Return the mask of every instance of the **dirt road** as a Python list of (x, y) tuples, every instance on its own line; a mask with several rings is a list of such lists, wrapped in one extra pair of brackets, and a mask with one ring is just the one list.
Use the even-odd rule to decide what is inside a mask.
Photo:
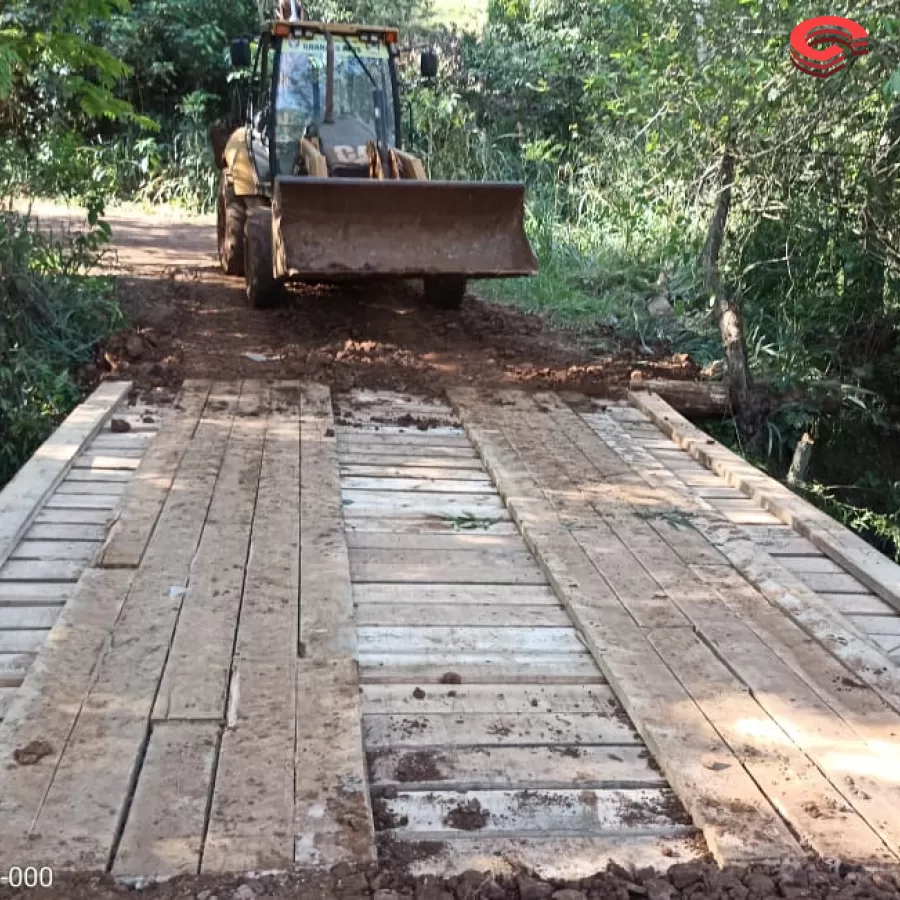
[[(283, 307), (273, 311), (252, 310), (245, 299), (242, 280), (223, 276), (216, 260), (215, 218), (152, 214), (122, 209), (109, 214), (114, 246), (106, 265), (118, 277), (121, 302), (132, 323), (106, 347), (84, 380), (91, 382), (107, 373), (132, 379), (142, 388), (174, 388), (184, 378), (300, 378), (323, 381), (338, 391), (358, 387), (416, 392), (420, 395), (440, 395), (451, 384), (470, 383), (571, 390), (602, 397), (625, 385), (634, 368), (667, 377), (691, 377), (694, 368), (661, 349), (654, 357), (639, 353), (633, 345), (615, 340), (606, 325), (579, 332), (555, 328), (543, 318), (469, 296), (460, 311), (446, 312), (425, 307), (415, 286), (374, 284), (347, 288), (297, 287)], [(39, 206), (34, 210), (43, 222), (61, 223), (67, 212), (57, 207)], [(267, 358), (265, 362), (246, 357), (247, 352)]]

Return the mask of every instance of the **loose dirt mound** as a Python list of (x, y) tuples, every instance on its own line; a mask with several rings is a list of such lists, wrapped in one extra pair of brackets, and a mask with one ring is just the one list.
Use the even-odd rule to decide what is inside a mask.
[(141, 389), (173, 390), (183, 378), (300, 378), (323, 381), (337, 391), (357, 387), (414, 392), (426, 396), (440, 396), (450, 384), (467, 384), (574, 390), (594, 396), (614, 395), (636, 367), (664, 377), (692, 377), (695, 368), (661, 349), (651, 357), (620, 341), (610, 353), (612, 337), (607, 327), (578, 332), (555, 329), (545, 319), (469, 296), (460, 311), (448, 312), (425, 307), (417, 286), (402, 284), (295, 288), (283, 309), (257, 311), (248, 307), (241, 280), (223, 277), (215, 260), (215, 228), (212, 220), (170, 219), (130, 213), (110, 216), (116, 252), (108, 261), (109, 270), (119, 277), (120, 298), (132, 324), (104, 347), (83, 374), (88, 383), (110, 374), (135, 380)]

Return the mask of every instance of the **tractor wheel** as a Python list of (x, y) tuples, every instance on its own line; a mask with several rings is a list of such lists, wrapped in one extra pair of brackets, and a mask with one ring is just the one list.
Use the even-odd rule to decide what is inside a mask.
[(446, 276), (444, 277), (429, 277), (424, 280), (424, 293), (426, 302), (435, 307), (443, 309), (456, 309), (460, 307), (466, 292), (466, 278)]
[(220, 176), (220, 187), (217, 204), (218, 253), (221, 266), (225, 274), (231, 276), (240, 276), (244, 274), (244, 231), (246, 212), (244, 201), (235, 195), (233, 185), (229, 184), (224, 169)]
[(272, 214), (270, 209), (263, 207), (248, 210), (244, 230), (243, 254), (245, 263), (245, 276), (247, 297), (254, 308), (264, 309), (276, 306), (282, 293), (273, 273)]

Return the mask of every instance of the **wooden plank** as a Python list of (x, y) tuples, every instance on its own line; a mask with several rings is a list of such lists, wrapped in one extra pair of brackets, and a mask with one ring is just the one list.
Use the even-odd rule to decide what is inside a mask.
[(75, 592), (75, 585), (69, 583), (53, 582), (6, 582), (0, 581), (0, 606), (43, 605), (50, 604), (54, 605), (65, 602)]
[(733, 749), (749, 773), (787, 818), (802, 840), (822, 857), (881, 863), (893, 862), (895, 858), (871, 828), (852, 810), (843, 796), (801, 750), (769, 717), (745, 687), (692, 631), (685, 629), (658, 629), (651, 634), (651, 641), (718, 731)]
[(360, 446), (382, 448), (390, 447), (418, 449), (439, 448), (461, 449), (472, 452), (468, 439), (463, 430), (457, 429), (452, 435), (437, 433), (433, 430), (424, 431), (410, 430), (403, 433), (380, 430), (376, 431), (336, 428), (336, 437), (339, 447), (355, 448)]
[(389, 453), (371, 451), (367, 452), (351, 451), (340, 447), (339, 454), (341, 466), (359, 466), (392, 467), (406, 469), (420, 468), (429, 470), (437, 468), (454, 471), (454, 478), (461, 477), (455, 474), (457, 470), (475, 472), (482, 476), (483, 470), (481, 462), (474, 453), (463, 456), (423, 455), (411, 455), (407, 453), (395, 452)]
[(356, 559), (355, 554), (369, 551), (356, 551), (350, 561), (350, 573), (354, 582), (371, 583), (468, 583), (521, 585), (540, 585), (546, 583), (546, 579), (530, 558), (523, 553), (520, 558), (522, 563), (500, 559), (495, 563), (485, 560), (474, 560), (470, 563), (467, 558), (477, 554), (467, 553), (457, 562), (451, 557), (444, 562), (420, 563), (399, 563), (395, 565), (388, 561), (378, 562)]
[(230, 717), (222, 738), (201, 869), (202, 874), (292, 869), (294, 855), (294, 769), (296, 730), (295, 720), (296, 688), (294, 660), (274, 656), (268, 661), (261, 659), (261, 646), (252, 660), (237, 659), (232, 677)]
[(177, 400), (181, 411), (175, 419), (169, 421), (144, 455), (131, 480), (122, 508), (104, 547), (99, 564), (105, 567), (136, 567), (140, 561), (158, 519), (166, 498), (209, 396), (210, 386), (208, 382), (186, 381)]
[(340, 467), (341, 478), (366, 478), (383, 479), (387, 478), (402, 479), (447, 479), (456, 482), (460, 481), (483, 482), (490, 483), (486, 474), (481, 469), (451, 468), (438, 466), (434, 467), (422, 466), (347, 464), (342, 463)]
[[(485, 838), (454, 834), (453, 839), (438, 846), (434, 854), (410, 864), (411, 874), (450, 877), (472, 871), (503, 874), (513, 878), (521, 871), (534, 872), (541, 878), (574, 881), (595, 876), (599, 860), (614, 860), (629, 871), (638, 871), (648, 868), (663, 872), (675, 863), (691, 862), (703, 856), (693, 835), (686, 837), (663, 835), (627, 833), (587, 837), (567, 836), (557, 840), (544, 835), (509, 838), (494, 835)], [(414, 842), (410, 847), (410, 856), (416, 858)], [(404, 843), (400, 842), (396, 852), (404, 853)]]
[(53, 495), (58, 498), (73, 495), (91, 495), (98, 494), (121, 497), (125, 491), (127, 485), (123, 482), (106, 482), (71, 480), (67, 477), (60, 484)]
[(582, 834), (636, 831), (640, 833), (679, 834), (688, 830), (684, 824), (677, 823), (665, 812), (671, 805), (671, 792), (656, 788), (606, 790), (484, 791), (470, 791), (463, 797), (452, 791), (434, 791), (425, 796), (415, 793), (400, 792), (395, 799), (384, 800), (387, 814), (407, 823), (393, 831), (393, 836), (400, 839), (410, 832), (420, 835), (433, 835), (432, 841), (451, 835), (455, 830), (453, 812), (477, 801), (484, 815), (484, 825), (477, 831), (483, 835), (510, 833), (517, 836), (522, 834), (571, 833)]
[(520, 605), (503, 605), (495, 607), (481, 607), (449, 605), (420, 605), (412, 603), (396, 604), (374, 604), (366, 603), (356, 607), (355, 618), (358, 626), (408, 627), (421, 626), (464, 626), (482, 628), (489, 627), (571, 627), (571, 623), (566, 614), (561, 608), (545, 605), (526, 606)]
[(518, 535), (469, 534), (461, 530), (457, 532), (440, 534), (400, 534), (385, 532), (356, 532), (348, 533), (345, 538), (350, 551), (365, 549), (397, 550), (398, 552), (423, 550), (438, 551), (476, 551), (483, 555), (485, 551), (497, 551), (504, 555), (516, 551), (525, 552), (525, 544)]
[(432, 714), (418, 713), (366, 715), (363, 722), (363, 731), (366, 747), (371, 750), (389, 747), (399, 748), (448, 747), (460, 745), (513, 746), (542, 744), (587, 745), (640, 745), (640, 740), (632, 726), (619, 715), (617, 708), (608, 706), (604, 711), (589, 713), (543, 713), (506, 715), (495, 713), (468, 713)]
[(900, 608), (900, 567), (878, 552), (850, 530), (838, 524), (833, 519), (709, 438), (680, 416), (659, 398), (652, 395), (631, 394), (631, 400), (677, 443), (731, 484), (758, 501), (768, 510), (809, 540), (829, 557), (839, 563), (866, 586), (896, 608)]
[(49, 629), (54, 625), (62, 608), (62, 603), (53, 605), (29, 606), (20, 606), (14, 607), (0, 606), (0, 630), (33, 629)]
[(336, 864), (364, 865), (376, 861), (374, 827), (368, 789), (360, 719), (358, 669), (353, 659), (338, 659), (324, 662), (301, 662), (298, 673), (297, 753), (294, 833), (296, 837), (295, 862), (297, 866), (329, 870)]
[(114, 510), (118, 505), (121, 498), (119, 493), (106, 494), (97, 492), (86, 495), (78, 494), (62, 494), (56, 493), (45, 503), (45, 509), (52, 510)]
[[(271, 408), (264, 449), (229, 691), (228, 724), (223, 735), (202, 864), (202, 873), (292, 868), (294, 856), (294, 773), (296, 730), (300, 520), (299, 391), (296, 382), (277, 383), (272, 387)], [(247, 761), (253, 759), (253, 778), (247, 778)]]
[(132, 573), (114, 573), (88, 569), (80, 579), (77, 591), (61, 612), (42, 651), (37, 658), (0, 727), (0, 757), (7, 759), (14, 749), (35, 741), (45, 741), (53, 750), (33, 766), (0, 767), (0, 854), (3, 863), (9, 864), (32, 843), (29, 838), (91, 684), (98, 663), (129, 588)]
[(59, 484), (84, 446), (102, 426), (118, 404), (131, 390), (131, 382), (104, 382), (82, 403), (78, 406), (40, 447), (0, 492), (0, 566), (5, 562), (43, 505)]
[(456, 676), (462, 684), (490, 683), (601, 684), (605, 680), (588, 654), (533, 655), (527, 654), (467, 654), (446, 652), (439, 654), (418, 653), (390, 654), (360, 654), (359, 661), (363, 682), (386, 684), (446, 684), (448, 677), (456, 684)]
[(361, 626), (357, 629), (360, 652), (365, 654), (414, 653), (437, 653), (443, 651), (458, 653), (512, 654), (517, 653), (539, 655), (545, 654), (584, 653), (584, 647), (573, 628), (543, 628), (521, 627), (498, 628), (482, 627), (383, 627)]
[[(842, 575), (846, 574), (840, 566), (820, 553), (816, 555), (803, 555), (799, 556), (779, 554), (779, 561), (785, 568), (803, 577), (807, 574), (824, 575)], [(861, 584), (858, 592), (865, 592)]]
[(397, 491), (410, 491), (426, 493), (436, 493), (489, 494), (492, 490), (492, 485), (487, 477), (479, 481), (404, 477), (400, 478), (380, 477), (364, 477), (342, 476), (341, 485), (344, 490)]
[[(698, 827), (703, 830), (708, 846), (720, 864), (744, 861), (779, 860), (802, 855), (800, 848), (774, 810), (641, 631), (572, 537), (558, 522), (550, 504), (525, 467), (537, 461), (526, 442), (514, 448), (497, 426), (503, 424), (497, 410), (482, 406), (474, 390), (452, 390), (450, 398), (536, 557), (592, 650), (594, 658)], [(528, 426), (540, 429), (540, 417), (529, 417)], [(741, 808), (740, 816), (733, 816), (728, 810)]]
[(102, 543), (107, 533), (106, 525), (66, 524), (36, 524), (29, 528), (25, 535), (25, 539), (39, 541), (79, 541)]
[(425, 606), (438, 605), (473, 605), (477, 606), (494, 605), (545, 605), (559, 608), (559, 601), (550, 587), (531, 585), (432, 584), (424, 585), (383, 584), (354, 584), (353, 597), (356, 604), (388, 604), (411, 603)]
[(85, 567), (83, 562), (59, 560), (42, 561), (32, 560), (9, 560), (0, 570), (0, 581), (40, 582), (59, 581), (76, 581)]
[(427, 494), (405, 491), (376, 492), (341, 489), (343, 508), (350, 509), (355, 516), (366, 515), (390, 516), (403, 515), (437, 515), (451, 518), (466, 515), (481, 518), (490, 518), (503, 511), (502, 502), (492, 493), (483, 493), (460, 496), (456, 494), (436, 492)]
[(19, 544), (13, 553), (10, 559), (19, 560), (44, 561), (67, 561), (80, 563), (86, 566), (90, 563), (100, 546), (101, 542), (55, 540), (51, 541), (24, 539)]
[(900, 636), (900, 615), (894, 613), (889, 615), (850, 616), (851, 620), (863, 631), (867, 634), (872, 635), (895, 635)]
[(144, 451), (140, 450), (124, 451), (113, 453), (99, 454), (83, 453), (73, 461), (73, 469), (93, 471), (104, 470), (135, 470), (139, 468)]
[(776, 525), (778, 521), (773, 515), (758, 507), (754, 501), (748, 499), (731, 501), (718, 499), (710, 502), (717, 509), (731, 522), (741, 525)]
[(442, 515), (412, 515), (401, 517), (394, 515), (355, 515), (352, 507), (346, 507), (343, 516), (345, 531), (349, 534), (356, 532), (376, 532), (402, 534), (514, 535), (518, 532), (507, 511), (493, 511), (489, 517), (468, 519)]
[(301, 388), (300, 463), (300, 540), (301, 556), (300, 579), (300, 638), (303, 654), (309, 658), (329, 659), (356, 656), (356, 638), (353, 617), (350, 565), (341, 514), (342, 505), (354, 502), (342, 496), (329, 388), (319, 385), (306, 385)]
[(861, 582), (851, 575), (844, 572), (835, 574), (831, 573), (823, 574), (812, 572), (797, 573), (797, 577), (813, 591), (834, 594), (841, 593), (858, 594), (866, 590)]
[(187, 451), (114, 630), (111, 641), (98, 666), (92, 684), (33, 827), (30, 845), (35, 857), (60, 868), (96, 869), (106, 867), (148, 736), (150, 717), (187, 583), (231, 427), (238, 386), (225, 384), (212, 392), (209, 409)]
[(73, 467), (68, 473), (63, 483), (70, 485), (80, 484), (91, 485), (97, 485), (101, 491), (104, 484), (127, 484), (133, 476), (132, 470), (77, 469)]
[[(266, 426), (265, 417), (251, 418), (238, 415), (234, 421), (184, 598), (153, 714), (154, 720), (222, 720), (225, 716), (232, 657), (244, 583), (245, 568), (256, 501)], [(260, 390), (253, 382), (244, 382), (238, 407), (258, 408)]]
[[(34, 658), (33, 654), (10, 654), (0, 653), (0, 687), (16, 687), (21, 684), (32, 664)], [(5, 805), (0, 798), (0, 810)]]
[(896, 615), (896, 611), (888, 604), (871, 593), (836, 594), (825, 592), (820, 592), (820, 596), (840, 612), (844, 614), (865, 615)]
[(111, 870), (115, 877), (136, 876), (154, 878), (196, 874), (199, 868), (204, 836), (206, 816), (218, 742), (219, 723), (173, 722), (156, 724), (153, 728), (124, 829)]
[(43, 645), (47, 637), (49, 629), (27, 630), (15, 629), (17, 630), (0, 631), (0, 654), (37, 653)]
[(114, 520), (115, 516), (112, 510), (100, 509), (48, 509), (44, 508), (35, 519), (35, 525), (76, 525), (101, 526), (105, 529)]
[(146, 449), (152, 442), (156, 435), (154, 431), (131, 431), (118, 433), (107, 431), (98, 433), (90, 443), (90, 453), (137, 449)]
[(755, 544), (766, 550), (773, 555), (779, 556), (783, 555), (798, 556), (806, 555), (813, 556), (820, 555), (820, 551), (810, 542), (806, 539), (801, 537), (788, 526), (766, 526), (748, 525), (743, 527)]
[(458, 746), (427, 750), (407, 748), (386, 748), (369, 753), (369, 772), (376, 796), (384, 786), (404, 790), (429, 791), (447, 789), (462, 791), (499, 789), (510, 790), (546, 790), (572, 788), (597, 789), (648, 787), (666, 787), (664, 780), (651, 766), (646, 749), (626, 746), (584, 746), (580, 744), (552, 744), (536, 746)]
[(362, 687), (362, 714), (388, 713), (407, 714), (491, 713), (513, 715), (544, 713), (606, 713), (618, 704), (611, 690), (606, 685), (563, 684), (562, 685), (524, 684), (494, 684), (442, 685), (425, 690), (411, 685), (369, 684)]

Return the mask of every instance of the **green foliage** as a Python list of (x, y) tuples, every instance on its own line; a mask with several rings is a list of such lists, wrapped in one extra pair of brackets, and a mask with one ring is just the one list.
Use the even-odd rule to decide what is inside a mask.
[(98, 226), (63, 243), (39, 233), (28, 218), (12, 213), (1, 213), (0, 222), (0, 316), (0, 489), (80, 398), (80, 391), (71, 373), (90, 358), (95, 345), (121, 324), (121, 315), (108, 281), (87, 275), (99, 258), (109, 230)]

